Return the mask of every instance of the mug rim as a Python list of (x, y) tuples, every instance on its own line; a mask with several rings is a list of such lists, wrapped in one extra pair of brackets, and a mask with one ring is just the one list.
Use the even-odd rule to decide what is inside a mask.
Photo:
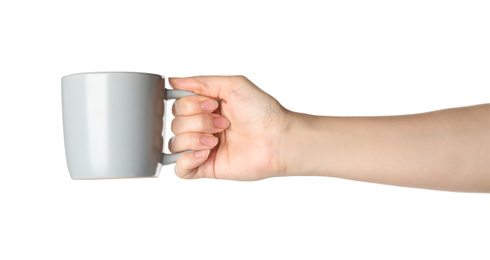
[(162, 75), (153, 73), (140, 72), (122, 71), (95, 71), (93, 72), (82, 72), (70, 74), (63, 76), (62, 79), (69, 77), (83, 75), (103, 74), (135, 74), (152, 76), (156, 76), (162, 78), (166, 78)]

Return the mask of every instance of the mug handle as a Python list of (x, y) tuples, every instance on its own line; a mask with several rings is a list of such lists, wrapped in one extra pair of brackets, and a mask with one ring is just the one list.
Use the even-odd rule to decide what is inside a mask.
[[(163, 99), (165, 100), (178, 99), (187, 96), (193, 95), (197, 95), (198, 94), (188, 91), (180, 90), (168, 89), (164, 89), (163, 95)], [(188, 152), (193, 152), (193, 150), (189, 150), (183, 152), (170, 154), (162, 153), (160, 159), (160, 163), (163, 165), (167, 165), (175, 163), (182, 154)], [(166, 114), (166, 110), (165, 108), (165, 112)]]

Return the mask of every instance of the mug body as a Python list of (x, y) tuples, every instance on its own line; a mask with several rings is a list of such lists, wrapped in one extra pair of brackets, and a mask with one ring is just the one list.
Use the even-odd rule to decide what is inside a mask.
[(160, 75), (144, 73), (122, 72), (96, 72), (92, 73), (81, 73), (69, 75), (62, 78), (62, 100), (64, 136), (67, 165), (72, 179), (128, 178), (133, 177), (157, 177), (160, 170), (159, 160), (163, 149), (163, 127), (164, 105), (163, 101), (164, 85), (164, 79)]

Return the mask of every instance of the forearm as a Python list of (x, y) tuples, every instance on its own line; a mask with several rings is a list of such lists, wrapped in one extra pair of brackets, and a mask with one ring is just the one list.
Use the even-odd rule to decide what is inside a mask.
[(295, 159), (288, 160), (287, 175), (318, 175), (403, 186), (445, 190), (484, 192), (490, 192), (490, 104), (445, 110), (421, 114), (401, 116), (379, 117), (320, 117), (293, 113), (291, 131), (296, 138), (290, 140)]

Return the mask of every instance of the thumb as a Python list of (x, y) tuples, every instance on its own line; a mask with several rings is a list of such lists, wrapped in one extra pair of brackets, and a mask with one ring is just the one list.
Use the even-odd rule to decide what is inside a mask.
[(218, 98), (226, 100), (228, 99), (229, 94), (243, 84), (244, 80), (248, 80), (243, 76), (198, 76), (194, 77), (179, 78), (173, 77), (169, 78), (169, 83), (174, 89), (185, 90), (193, 92), (199, 95), (206, 96), (212, 98)]

